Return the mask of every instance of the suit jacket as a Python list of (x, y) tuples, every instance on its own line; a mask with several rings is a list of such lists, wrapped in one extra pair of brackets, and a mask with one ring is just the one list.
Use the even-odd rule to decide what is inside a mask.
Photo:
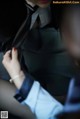
[[(47, 90), (53, 95), (66, 95), (67, 90), (70, 78), (73, 76), (74, 72), (75, 72), (74, 67), (70, 59), (65, 50), (64, 46), (62, 45), (62, 41), (61, 41), (59, 32), (53, 28), (50, 28), (49, 30), (50, 25), (49, 25), (42, 29), (33, 29), (33, 30), (29, 32), (28, 36), (24, 38), (24, 40), (23, 44), (20, 45), (20, 51), (22, 54), (23, 55), (25, 64), (30, 74), (34, 76), (35, 79), (39, 80), (39, 81), (43, 87)], [(22, 4), (22, 0), (20, 2), (20, 0), (16, 2), (14, 0), (13, 2), (7, 1), (6, 4), (1, 4), (3, 7), (0, 8), (0, 12), (2, 16), (0, 20), (1, 20), (0, 23), (2, 27), (0, 27), (1, 31), (1, 36), (4, 41), (5, 41), (4, 38), (9, 38), (9, 43), (6, 45), (9, 49), (8, 45), (10, 44), (10, 41), (14, 39), (15, 35), (23, 22), (25, 20), (27, 13), (25, 4)], [(1, 54), (0, 63), (0, 64), (2, 68), (0, 70), (0, 74), (2, 77), (2, 78), (6, 80), (10, 78), (9, 77), (6, 73), (1, 63), (2, 59), (2, 55)], [(51, 9), (53, 8), (54, 10), (51, 12), (53, 13), (57, 12), (51, 4)], [(53, 18), (52, 16), (52, 19), (55, 18), (55, 14)], [(22, 62), (23, 65), (23, 59), (21, 62)], [(24, 37), (24, 33), (23, 31), (23, 35)], [(2, 9), (3, 12), (1, 12)], [(51, 20), (53, 21), (51, 23), (55, 21)], [(18, 39), (19, 41), (21, 40), (19, 39)], [(19, 5), (18, 3), (19, 1)], [(5, 19), (6, 17), (6, 21)], [(3, 35), (4, 37), (2, 37)], [(20, 36), (19, 38), (21, 38)]]

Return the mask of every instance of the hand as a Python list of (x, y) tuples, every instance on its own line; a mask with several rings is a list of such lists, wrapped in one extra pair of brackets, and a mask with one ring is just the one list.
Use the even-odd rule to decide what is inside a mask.
[(13, 80), (15, 84), (17, 87), (17, 88), (21, 88), (20, 87), (23, 81), (25, 76), (22, 70), (21, 71), (21, 67), (18, 59), (18, 52), (16, 48), (13, 48), (12, 51), (12, 55), (10, 58), (11, 51), (6, 52), (6, 53), (3, 58), (3, 61), (2, 62), (5, 68), (9, 74), (12, 79), (15, 79), (13, 78), (17, 75), (19, 75), (19, 78), (18, 78), (14, 80)]
[(19, 73), (21, 73), (21, 69), (20, 64), (18, 60), (18, 53), (17, 49), (13, 48), (12, 51), (12, 58), (10, 57), (11, 51), (6, 52), (6, 53), (3, 58), (3, 61), (2, 62), (5, 68), (8, 72), (12, 79), (14, 76), (21, 74)]

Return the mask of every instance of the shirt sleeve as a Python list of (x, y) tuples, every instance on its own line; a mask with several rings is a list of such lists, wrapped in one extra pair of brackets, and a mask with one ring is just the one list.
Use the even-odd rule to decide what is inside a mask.
[(28, 94), (30, 91), (34, 81), (33, 77), (32, 77), (28, 74), (26, 74), (26, 78), (25, 78), (23, 83), (19, 91), (18, 89), (14, 97), (16, 98), (16, 101), (17, 99), (20, 103), (24, 100), (25, 100), (28, 95)]
[(39, 82), (35, 81), (34, 81), (30, 90), (30, 91), (25, 99), (21, 101), (22, 104), (27, 105), (29, 106), (32, 112), (36, 115), (37, 119), (55, 119), (55, 116), (58, 112), (59, 114), (61, 110), (62, 112), (63, 107), (59, 102), (50, 95), (47, 91), (42, 88)]

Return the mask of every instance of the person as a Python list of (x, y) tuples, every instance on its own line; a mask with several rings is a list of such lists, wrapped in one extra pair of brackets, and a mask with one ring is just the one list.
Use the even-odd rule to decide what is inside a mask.
[[(51, 24), (48, 22), (51, 22), (51, 18), (54, 20), (52, 20), (54, 24), (55, 22), (55, 18), (52, 18), (52, 16), (55, 16), (56, 11), (57, 10), (53, 8), (55, 7), (51, 7), (54, 10), (50, 10), (50, 6), (50, 1), (47, 1), (47, 5), (46, 6), (44, 2), (44, 7), (46, 8), (42, 8), (38, 7), (35, 11), (33, 7), (34, 12), (32, 13), (33, 18), (31, 18), (31, 24), (33, 24), (33, 19), (35, 24), (35, 20), (41, 22), (37, 27), (38, 27), (37, 30), (35, 25), (33, 25), (33, 26), (29, 32), (28, 36), (25, 38), (23, 38), (24, 36), (24, 31), (27, 34), (26, 27), (27, 23), (25, 18), (27, 15), (26, 11), (27, 13), (26, 7), (30, 8), (31, 11), (32, 9), (32, 8), (29, 1), (28, 0), (28, 4), (25, 0), (25, 4), (22, 4), (24, 0), (18, 1), (19, 2), (14, 2), (14, 1), (10, 3), (10, 1), (6, 3), (5, 8), (3, 7), (0, 11), (4, 11), (1, 18), (2, 22), (0, 22), (1, 26), (2, 26), (0, 31), (3, 29), (4, 34), (1, 32), (1, 36), (3, 34), (1, 37), (2, 41), (0, 43), (2, 47), (1, 49), (0, 47), (2, 54), (1, 52), (0, 58), (2, 61), (2, 56), (5, 51), (12, 49), (12, 47), (17, 47), (19, 50), (21, 64), (23, 65), (23, 61), (21, 60), (24, 60), (26, 66), (28, 71), (39, 81), (42, 86), (54, 96), (62, 96), (66, 95), (67, 91), (68, 84), (70, 79), (73, 75), (75, 71), (74, 68), (73, 64), (71, 61), (71, 60), (67, 54), (60, 38), (60, 34), (53, 28), (51, 28), (52, 25), (47, 27), (48, 24)], [(2, 79), (7, 80), (10, 78), (8, 74), (6, 72), (1, 63), (0, 62), (1, 66), (0, 74), (2, 78)], [(64, 84), (64, 79), (65, 77), (66, 85), (67, 86), (62, 87), (62, 84)], [(37, 13), (33, 13), (36, 12), (38, 11), (40, 15), (39, 14), (40, 18), (37, 18)], [(4, 17), (6, 13), (6, 15), (7, 21), (5, 25), (5, 16), (4, 18), (3, 15), (4, 14)], [(41, 12), (43, 15), (43, 10), (45, 15), (44, 14), (42, 18)], [(23, 32), (22, 26), (24, 26), (25, 27)], [(51, 16), (50, 11), (54, 13)], [(61, 82), (59, 85), (58, 81), (61, 80)], [(6, 6), (9, 6), (9, 9), (6, 8)], [(4, 35), (5, 33), (6, 35), (7, 33), (8, 37)], [(48, 65), (48, 62), (50, 62), (52, 63)], [(60, 64), (63, 67), (61, 68), (60, 69)], [(44, 17), (46, 17), (47, 18), (43, 20)], [(54, 88), (52, 84), (52, 82), (54, 84)], [(12, 10), (15, 11), (15, 15), (13, 11)], [(18, 18), (18, 22), (17, 24), (17, 20)], [(41, 21), (38, 19), (42, 19)], [(6, 37), (8, 38), (4, 38), (4, 36)], [(65, 61), (63, 64), (63, 60)], [(9, 10), (11, 11), (10, 13), (9, 11)], [(10, 14), (12, 12), (12, 15)], [(12, 20), (11, 22), (11, 16)], [(24, 39), (24, 42), (23, 40), (21, 39)], [(25, 19), (24, 21), (22, 20)], [(22, 23), (25, 22), (26, 22), (26, 23)], [(18, 12), (17, 10), (18, 8)], [(20, 14), (19, 12), (20, 10)], [(9, 16), (9, 20), (8, 18)], [(14, 24), (13, 22), (14, 20)], [(18, 30), (19, 28), (19, 32)], [(47, 56), (48, 54), (48, 58)], [(45, 61), (46, 59), (46, 63)], [(55, 62), (56, 60), (56, 64)]]
[[(21, 71), (21, 67), (18, 59), (18, 53), (17, 49), (13, 48), (12, 51), (12, 55), (10, 58), (11, 51), (7, 51), (5, 55), (4, 54), (3, 62), (2, 62), (4, 66), (7, 70), (10, 75), (11, 79), (10, 78), (10, 82), (14, 82), (14, 83), (18, 90), (20, 90), (20, 92), (17, 92), (15, 96), (14, 95), (15, 99), (16, 99), (21, 103), (28, 105), (33, 113), (34, 114), (35, 114), (37, 119), (52, 119), (54, 115), (54, 118), (56, 114), (62, 110), (63, 106), (54, 98), (52, 98), (52, 96), (45, 90), (41, 87), (39, 82), (35, 81), (32, 78), (29, 74), (23, 72), (26, 72), (22, 70)], [(27, 92), (31, 91), (30, 92), (30, 93)]]
[[(26, 17), (27, 15), (27, 10), (31, 11), (32, 13), (31, 12), (32, 19), (30, 19), (31, 22), (28, 27), (27, 25), (29, 21), (28, 20), (24, 27), (29, 28), (25, 30), (33, 29), (32, 28), (37, 26), (38, 25), (34, 25), (35, 23), (36, 20), (37, 22), (37, 17), (40, 16), (40, 20), (39, 21), (41, 20), (40, 25), (39, 24), (38, 27), (40, 26), (41, 28), (48, 24), (50, 21), (50, 17), (48, 17), (50, 12), (50, 11), (49, 7), (46, 7), (50, 4), (50, 0), (42, 1), (33, 0), (31, 1), (25, 0), (27, 1), (21, 0), (20, 2), (20, 0), (16, 2), (14, 1), (7, 1), (6, 3), (2, 2), (1, 2), (0, 6), (1, 5), (0, 9), (1, 9), (0, 11), (4, 11), (2, 12), (1, 13), (0, 26), (1, 26), (0, 29), (0, 38), (3, 40), (0, 40), (0, 45), (3, 47), (0, 47), (0, 51), (3, 52), (4, 52), (11, 48), (13, 44), (13, 41), (17, 38), (13, 38), (16, 37), (17, 35), (15, 36), (15, 34), (19, 34), (17, 33), (22, 34), (20, 33), (19, 32), (21, 31), (17, 29), (20, 29), (23, 30), (22, 27), (27, 19)], [(11, 91), (9, 94), (10, 95), (11, 93), (11, 96), (12, 98), (9, 98), (9, 96), (5, 94), (5, 90), (0, 85), (1, 90), (0, 94), (1, 96), (0, 101), (2, 109), (4, 109), (4, 105), (6, 104), (5, 110), (7, 110), (13, 114), (13, 115), (17, 115), (22, 117), (23, 118), (24, 118), (26, 114), (27, 115), (26, 118), (32, 118), (30, 111), (24, 107), (20, 105), (13, 98), (13, 96), (12, 96), (15, 89), (14, 85), (13, 87), (12, 85), (10, 86), (8, 82), (0, 80), (0, 84), (3, 85), (7, 87), (7, 92), (9, 88), (11, 89)], [(7, 74), (2, 66), (2, 63), (1, 65), (0, 63), (1, 67), (0, 73), (1, 79), (8, 80), (9, 78), (8, 74)], [(10, 102), (14, 103), (14, 106), (12, 110), (10, 109), (11, 107)], [(0, 61), (2, 60), (2, 56), (3, 54), (1, 53)], [(45, 20), (43, 16), (47, 17), (45, 18), (48, 20), (44, 21)], [(19, 37), (18, 40), (19, 38), (19, 42), (16, 42), (16, 46), (20, 41)], [(41, 12), (46, 12), (46, 14), (44, 13), (44, 16)], [(6, 101), (4, 100), (4, 103), (3, 100), (4, 99), (6, 98)], [(8, 99), (11, 99), (9, 101), (8, 100)], [(35, 17), (35, 19), (32, 18)], [(3, 91), (4, 95), (2, 93)], [(19, 107), (19, 109), (16, 108)], [(26, 111), (25, 110), (27, 110), (27, 114)], [(24, 117), (22, 115), (23, 113)], [(8, 94), (8, 91), (7, 93), (6, 94)], [(29, 117), (27, 116), (30, 115)], [(12, 15), (11, 13), (12, 11)], [(6, 17), (6, 21), (5, 19)], [(12, 89), (11, 87), (12, 86)]]
[[(37, 117), (38, 118), (42, 119), (42, 118), (46, 119), (47, 118), (55, 118), (55, 115), (61, 111), (62, 109), (63, 111), (63, 106), (53, 98), (40, 86), (39, 82), (34, 81), (26, 72), (26, 75), (24, 73), (21, 69), (18, 59), (18, 54), (17, 50), (12, 49), (12, 59), (10, 56), (11, 51), (8, 52), (4, 55), (3, 64), (7, 70), (11, 77), (11, 81), (13, 81), (19, 91), (15, 96), (16, 99), (23, 104), (28, 104), (33, 113), (35, 113)], [(63, 21), (61, 25), (61, 31), (62, 37), (66, 43), (67, 48), (72, 57), (73, 57), (74, 61), (77, 65), (79, 68), (79, 62), (80, 54), (79, 49), (80, 51), (79, 44), (80, 40), (79, 39), (79, 30), (80, 16), (79, 18), (80, 12), (80, 5), (71, 5), (73, 6), (69, 6), (66, 11), (62, 20)], [(79, 112), (80, 108), (79, 105), (76, 104), (78, 103), (79, 99), (79, 96), (78, 99), (75, 99), (75, 95), (80, 96), (78, 95), (77, 95), (79, 91), (75, 94), (75, 90), (74, 89), (72, 90), (74, 95), (72, 95), (73, 97), (72, 96), (73, 101), (76, 101), (73, 103), (72, 101), (72, 106), (70, 107), (70, 111), (69, 108), (67, 106), (65, 111), (68, 111), (68, 109), (71, 115), (72, 110), (73, 111), (75, 112), (77, 109)], [(75, 86), (79, 86), (80, 82), (79, 75), (79, 70), (76, 72), (78, 73), (77, 76), (78, 79), (75, 78), (76, 81), (75, 82), (77, 82), (77, 85)], [(14, 63), (16, 64), (16, 68), (14, 68)], [(48, 104), (48, 108), (47, 111), (45, 111), (47, 107)], [(56, 105), (56, 108), (53, 107), (55, 107), (54, 104)], [(71, 81), (73, 82), (75, 81), (73, 80)], [(69, 95), (71, 94), (69, 91)], [(26, 76), (26, 80), (25, 77), (25, 75)], [(75, 105), (73, 104), (75, 103), (76, 103)], [(71, 87), (70, 90), (71, 92)], [(78, 106), (77, 108), (76, 105)], [(66, 25), (67, 23), (67, 27)], [(73, 107), (75, 108), (72, 108)], [(73, 113), (72, 114), (73, 116)]]
[[(64, 95), (66, 95), (69, 81), (73, 74), (73, 65), (66, 53), (65, 48), (63, 48), (60, 36), (58, 38), (59, 33), (54, 29), (47, 29), (47, 26), (46, 28), (44, 24), (44, 28), (40, 26), (42, 26), (40, 19), (40, 16), (42, 19), (43, 22), (43, 18), (42, 15), (38, 15), (39, 16), (36, 20), (37, 22), (38, 20), (40, 24), (37, 24), (38, 30), (36, 31), (35, 26), (34, 29), (30, 31), (28, 35), (24, 40), (24, 44), (23, 46), (21, 41), (22, 41), (24, 34), (22, 35), (21, 32), (23, 31), (21, 27), (21, 30), (20, 28), (18, 33), (16, 30), (17, 34), (15, 38), (15, 45), (17, 47), (16, 45), (20, 45), (19, 53), (20, 55), (22, 54), (24, 58), (23, 59), (25, 60), (25, 64), (30, 74), (37, 80), (38, 80), (45, 90), (46, 89), (54, 98), (54, 95), (64, 97)], [(1, 94), (0, 99), (0, 104), (3, 109), (7, 110), (13, 114), (22, 115), (21, 112), (26, 112), (27, 109), (26, 108), (25, 111), (21, 111), (25, 109), (21, 108), (21, 107), (21, 105), (17, 104), (17, 102), (13, 97), (15, 89), (16, 88), (12, 85), (9, 84), (8, 81), (6, 81), (0, 80), (0, 88), (2, 88), (0, 94)], [(17, 6), (15, 1), (15, 4), (11, 0), (11, 4), (10, 9), (13, 4), (14, 4), (14, 9), (16, 4), (16, 6), (18, 10), (21, 9), (19, 15), (21, 12), (20, 18), (16, 17), (15, 16), (17, 10), (15, 9), (15, 15), (14, 12), (13, 11), (12, 17), (12, 19), (17, 18), (18, 18), (18, 21), (22, 19), (21, 15), (23, 16), (22, 9), (22, 7), (18, 5)], [(3, 53), (4, 50), (8, 51), (6, 50), (12, 49), (13, 45), (12, 43), (13, 39), (9, 34), (10, 40), (12, 42), (5, 42), (4, 45), (5, 46), (2, 50)], [(0, 68), (0, 73), (1, 79), (7, 80), (10, 78), (3, 67)], [(26, 3), (25, 4), (25, 8), (28, 7), (32, 11), (32, 6)], [(51, 18), (49, 17), (47, 16), (49, 15), (50, 15), (49, 3), (47, 7), (48, 8), (48, 12), (45, 14), (48, 15), (45, 17)], [(10, 28), (14, 29), (13, 28), (15, 27), (13, 27), (15, 23), (11, 26), (11, 21), (9, 22)], [(33, 10), (36, 12), (35, 10), (39, 10), (41, 14), (41, 8), (37, 9), (37, 6), (36, 9), (34, 7)], [(6, 94), (10, 94), (9, 95), (5, 95), (5, 88), (7, 84), (7, 87)], [(26, 27), (24, 28), (30, 28), (26, 26), (27, 24), (23, 24), (20, 26), (24, 26), (23, 25)], [(37, 13), (32, 15), (33, 17), (35, 14), (35, 18), (37, 17), (37, 14)], [(22, 59), (20, 64), (23, 64), (24, 61)], [(66, 86), (63, 87), (64, 81), (66, 85)], [(11, 107), (14, 105), (14, 107), (11, 111)], [(43, 23), (48, 23), (50, 22), (48, 21), (47, 21)], [(25, 23), (26, 23), (26, 18), (25, 18), (24, 22)], [(2, 54), (0, 60), (2, 61)], [(9, 26), (7, 29), (8, 32), (9, 28)], [(20, 108), (18, 109), (17, 108), (18, 106)], [(19, 109), (22, 109), (20, 110), (20, 112), (19, 113)], [(9, 0), (9, 4), (10, 6), (10, 2)], [(45, 18), (48, 20), (51, 20), (49, 19)], [(1, 37), (2, 41), (5, 41), (2, 39)], [(52, 11), (56, 12), (55, 10)], [(6, 4), (5, 8), (7, 6)], [(3, 23), (2, 27), (4, 25)], [(6, 101), (4, 100), (5, 98), (6, 100)], [(12, 104), (14, 104), (13, 105), (9, 105)], [(24, 114), (27, 115), (27, 113)], [(8, 12), (9, 14), (9, 9)], [(17, 27), (17, 22), (16, 25)], [(13, 29), (12, 32), (13, 34)], [(10, 14), (9, 16), (11, 16)], [(6, 18), (8, 18), (7, 16)], [(36, 25), (32, 25), (34, 26)], [(19, 25), (18, 27), (20, 27)], [(11, 31), (11, 29), (9, 30)], [(18, 42), (16, 41), (18, 40)], [(63, 61), (64, 59), (64, 63)], [(64, 79), (65, 77), (65, 81)], [(59, 82), (60, 80), (60, 84)], [(12, 88), (10, 87), (12, 86)], [(9, 97), (10, 95), (10, 99)], [(6, 104), (6, 108), (5, 106)], [(8, 1), (7, 2), (8, 4)], [(7, 12), (7, 9), (6, 10)], [(5, 16), (5, 13), (4, 14)], [(17, 15), (18, 17), (18, 14)], [(14, 15), (14, 18), (13, 17)], [(40, 28), (42, 29), (39, 29)], [(16, 39), (17, 37), (17, 40)], [(19, 59), (20, 61), (20, 58)], [(1, 65), (2, 67), (2, 64)]]

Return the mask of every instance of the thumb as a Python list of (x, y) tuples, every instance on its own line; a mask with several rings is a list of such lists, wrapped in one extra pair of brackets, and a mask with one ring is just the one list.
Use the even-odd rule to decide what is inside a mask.
[(12, 59), (13, 59), (16, 60), (14, 59), (18, 60), (18, 50), (15, 48), (13, 48), (12, 51)]

